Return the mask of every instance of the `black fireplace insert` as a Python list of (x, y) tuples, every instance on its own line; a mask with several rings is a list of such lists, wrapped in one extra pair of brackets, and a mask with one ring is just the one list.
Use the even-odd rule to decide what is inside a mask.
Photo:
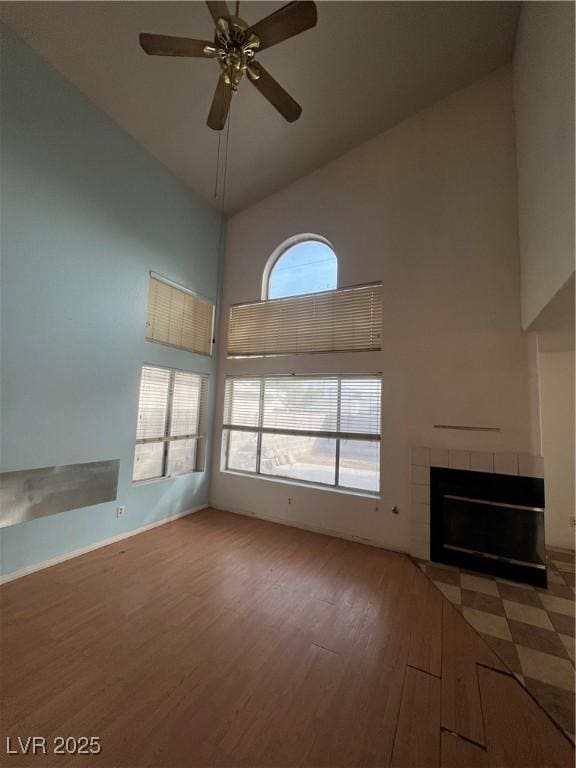
[(544, 481), (540, 479), (433, 467), (431, 471), (431, 560), (454, 565), (544, 587), (547, 585), (544, 529)]

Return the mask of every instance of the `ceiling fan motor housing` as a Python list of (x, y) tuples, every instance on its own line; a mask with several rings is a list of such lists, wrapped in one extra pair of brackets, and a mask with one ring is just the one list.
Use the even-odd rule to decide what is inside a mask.
[[(256, 52), (260, 46), (260, 40), (254, 33), (247, 34), (248, 26), (244, 20), (236, 16), (219, 18), (216, 25), (215, 40), (215, 54), (218, 59), (222, 72), (224, 80), (235, 92), (241, 80), (254, 58)], [(251, 71), (251, 78), (257, 79)]]

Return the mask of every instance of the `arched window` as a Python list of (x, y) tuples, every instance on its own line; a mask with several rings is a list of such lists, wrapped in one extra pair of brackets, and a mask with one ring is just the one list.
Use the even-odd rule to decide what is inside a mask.
[(264, 272), (263, 299), (273, 299), (319, 292), (337, 288), (337, 257), (329, 243), (318, 236), (299, 236), (284, 243), (271, 257)]

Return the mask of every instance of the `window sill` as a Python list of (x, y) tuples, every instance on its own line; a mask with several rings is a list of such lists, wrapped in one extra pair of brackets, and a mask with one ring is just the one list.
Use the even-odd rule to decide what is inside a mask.
[(375, 500), (381, 500), (380, 492), (372, 492), (333, 486), (299, 480), (292, 480), (287, 478), (264, 475), (250, 472), (241, 472), (241, 471), (221, 469), (221, 473), (241, 477), (247, 477), (252, 479), (261, 480), (283, 485), (296, 486), (306, 489), (311, 489), (334, 493), (347, 496), (355, 496)]

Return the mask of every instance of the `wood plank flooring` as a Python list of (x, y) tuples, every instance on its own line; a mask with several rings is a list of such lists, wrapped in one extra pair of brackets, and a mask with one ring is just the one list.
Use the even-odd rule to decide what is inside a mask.
[[(0, 589), (1, 763), (31, 766), (98, 766), (102, 768), (352, 768), (462, 768), (485, 767), (562, 768), (573, 765), (573, 747), (463, 618), (406, 556), (337, 539), (212, 510), (204, 511), (7, 584)], [(103, 751), (97, 755), (53, 755), (53, 738), (57, 736), (99, 736)], [(6, 737), (46, 736), (48, 755), (5, 755)]]
[(392, 759), (392, 768), (405, 768), (405, 766), (417, 766), (421, 768), (435, 768), (439, 765), (440, 749), (440, 703), (441, 691), (439, 678), (407, 665), (404, 681), (403, 693)]

